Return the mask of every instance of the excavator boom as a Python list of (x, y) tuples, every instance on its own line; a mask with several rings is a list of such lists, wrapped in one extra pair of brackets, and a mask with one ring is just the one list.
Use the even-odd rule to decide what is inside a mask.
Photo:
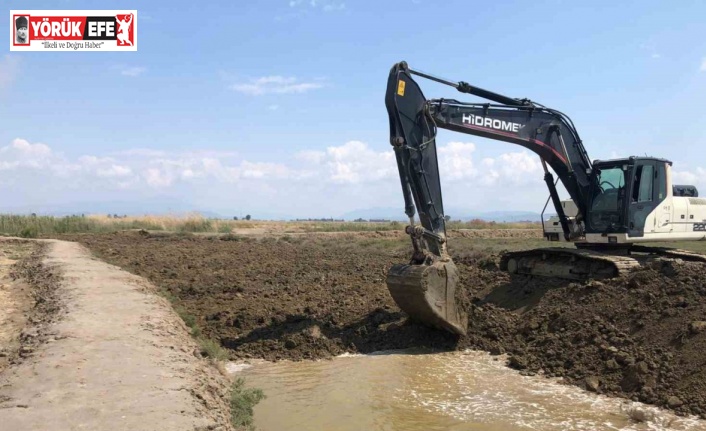
[[(393, 266), (388, 273), (387, 284), (392, 296), (401, 308), (414, 319), (459, 334), (465, 334), (466, 317), (456, 298), (457, 271), (447, 251), (444, 208), (439, 176), (436, 142), (437, 127), (519, 144), (535, 152), (552, 167), (577, 203), (588, 201), (590, 162), (578, 136), (569, 119), (561, 113), (545, 108), (526, 99), (515, 99), (473, 86), (463, 82), (456, 83), (410, 69), (405, 62), (395, 64), (389, 74), (385, 100), (390, 122), (390, 142), (394, 149), (405, 203), (405, 212), (411, 221), (407, 231), (412, 240), (414, 252), (409, 264)], [(500, 104), (470, 104), (444, 99), (427, 100), (411, 75), (416, 75), (455, 87), (459, 91), (488, 99)], [(545, 178), (562, 221), (567, 240), (571, 235), (552, 177), (545, 165)], [(415, 208), (421, 225), (415, 225)]]
[[(396, 303), (412, 318), (427, 324), (459, 334), (466, 334), (467, 317), (459, 307), (456, 298), (457, 270), (446, 250), (446, 232), (435, 140), (436, 130), (433, 119), (428, 115), (427, 102), (415, 81), (408, 75), (408, 71), (396, 66), (391, 72), (385, 99), (390, 121), (391, 141), (395, 152), (405, 204), (405, 212), (411, 221), (406, 230), (412, 240), (414, 252), (409, 264), (394, 265), (388, 272), (387, 286)], [(421, 225), (414, 224), (415, 206)]]

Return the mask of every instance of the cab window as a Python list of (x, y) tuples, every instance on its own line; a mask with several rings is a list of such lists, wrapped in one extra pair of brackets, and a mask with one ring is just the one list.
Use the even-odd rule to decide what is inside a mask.
[(655, 179), (655, 184), (656, 200), (660, 201), (667, 197), (666, 196), (667, 189), (666, 184), (666, 171), (665, 164), (660, 163), (654, 173)]
[(652, 200), (653, 186), (655, 178), (654, 166), (650, 165), (641, 165), (636, 168), (634, 179), (632, 195), (632, 202), (647, 202)]

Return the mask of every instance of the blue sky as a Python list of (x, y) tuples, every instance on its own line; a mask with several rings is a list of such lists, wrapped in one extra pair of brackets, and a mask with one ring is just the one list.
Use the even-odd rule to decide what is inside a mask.
[[(701, 103), (706, 90), (706, 3), (698, 1), (664, 2), (547, 2), (409, 1), (368, 2), (328, 0), (284, 0), (259, 2), (182, 2), (14, 1), (5, 9), (138, 9), (139, 49), (130, 53), (9, 53), (0, 53), (0, 187), (4, 196), (0, 211), (16, 209), (46, 211), (59, 207), (85, 211), (118, 202), (134, 212), (203, 209), (228, 215), (248, 212), (254, 215), (334, 216), (365, 207), (402, 207), (402, 199), (388, 142), (387, 117), (383, 101), (387, 73), (394, 62), (406, 60), (415, 68), (455, 80), (461, 80), (514, 97), (527, 97), (567, 113), (575, 122), (592, 159), (646, 154), (673, 159), (677, 181), (698, 184), (706, 193), (706, 112)], [(514, 145), (443, 131), (438, 138), (446, 207), (458, 211), (541, 210), (547, 195), (536, 156)], [(471, 98), (430, 82), (419, 82), (428, 97)], [(9, 20), (0, 20), (0, 34), (8, 34)]]

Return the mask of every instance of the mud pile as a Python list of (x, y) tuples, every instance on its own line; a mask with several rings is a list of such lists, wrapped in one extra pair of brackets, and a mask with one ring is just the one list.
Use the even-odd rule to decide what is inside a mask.
[(390, 265), (407, 260), (408, 246), (389, 240), (364, 237), (254, 239), (157, 236), (122, 233), (74, 237), (105, 259), (154, 282), (177, 300), (174, 304), (195, 317), (204, 334), (230, 349), (232, 358), (297, 359), (325, 358), (345, 352), (367, 352), (410, 347), (440, 349), (480, 348), (495, 354), (508, 354), (509, 364), (525, 373), (553, 376), (596, 392), (630, 398), (706, 417), (706, 268), (705, 264), (657, 259), (647, 267), (622, 278), (599, 282), (575, 283), (508, 275), (497, 268), (498, 257), (478, 251), (454, 256), (467, 297), (469, 313), (469, 336), (461, 339), (408, 321), (390, 298), (383, 279)]
[[(706, 358), (703, 354), (706, 350), (706, 278), (703, 264), (670, 260), (656, 260), (647, 267), (622, 278), (582, 283), (557, 282), (498, 274), (495, 280), (474, 286), (467, 282), (465, 286), (474, 294), (469, 323), (471, 337), (459, 342), (459, 346), (477, 347), (496, 353), (509, 353), (509, 365), (530, 374), (540, 373), (552, 377), (561, 377), (566, 381), (596, 392), (625, 397), (670, 408), (678, 412), (706, 415)], [(470, 265), (465, 265), (466, 270), (479, 271)]]

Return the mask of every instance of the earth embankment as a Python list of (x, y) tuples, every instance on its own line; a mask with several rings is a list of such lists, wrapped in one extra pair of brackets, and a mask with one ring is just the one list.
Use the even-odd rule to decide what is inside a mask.
[(48, 302), (52, 307), (28, 322), (22, 333), (37, 340), (21, 358), (0, 374), (0, 422), (5, 430), (32, 430), (117, 429), (124, 430), (201, 430), (210, 429), (231, 430), (228, 403), (228, 380), (207, 361), (196, 357), (194, 353), (199, 351), (180, 318), (175, 314), (167, 300), (156, 294), (156, 289), (143, 279), (96, 259), (80, 244), (51, 240), (46, 246), (46, 254), (19, 267), (17, 272), (32, 288), (35, 310)]

